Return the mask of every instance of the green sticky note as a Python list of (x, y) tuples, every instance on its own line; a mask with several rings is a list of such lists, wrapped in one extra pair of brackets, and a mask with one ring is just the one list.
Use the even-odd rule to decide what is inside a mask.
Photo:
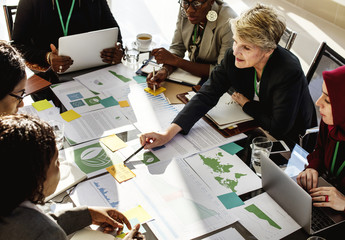
[(144, 76), (136, 75), (138, 76), (133, 76), (133, 79), (138, 83), (146, 83), (146, 77)]
[(238, 152), (244, 148), (235, 143), (231, 142), (231, 143), (226, 144), (222, 146), (220, 146), (220, 148), (232, 155), (236, 154)]
[(32, 103), (32, 106), (38, 111), (40, 111), (53, 107), (53, 106), (49, 101), (45, 99), (46, 100), (42, 100)]
[(222, 203), (226, 208), (226, 209), (230, 209), (236, 207), (237, 207), (244, 204), (244, 203), (238, 196), (235, 192), (230, 192), (232, 193), (229, 193), (218, 196), (217, 197)]
[(115, 106), (119, 104), (118, 101), (117, 101), (112, 97), (114, 96), (110, 96), (110, 97), (103, 99), (100, 100), (100, 102), (104, 107), (108, 107)]

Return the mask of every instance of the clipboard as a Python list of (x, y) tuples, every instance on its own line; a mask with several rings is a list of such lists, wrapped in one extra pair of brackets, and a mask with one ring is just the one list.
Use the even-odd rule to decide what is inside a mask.
[[(223, 137), (228, 138), (235, 135), (254, 129), (258, 127), (258, 126), (254, 120), (249, 121), (238, 124), (237, 123), (237, 127), (230, 129), (229, 128), (223, 129), (219, 129), (217, 125), (207, 117), (203, 115), (203, 119), (213, 128), (220, 133)], [(186, 98), (187, 92), (179, 94), (175, 96), (185, 104), (188, 103), (188, 99)], [(198, 92), (201, 87), (202, 86), (198, 85), (193, 87), (193, 91)]]

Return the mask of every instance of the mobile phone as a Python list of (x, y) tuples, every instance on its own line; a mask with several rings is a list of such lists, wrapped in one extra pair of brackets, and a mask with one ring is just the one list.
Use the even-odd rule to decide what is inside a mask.
[(271, 155), (273, 153), (277, 153), (290, 151), (289, 147), (288, 147), (284, 141), (280, 140), (278, 141), (274, 141), (273, 144), (271, 151)]

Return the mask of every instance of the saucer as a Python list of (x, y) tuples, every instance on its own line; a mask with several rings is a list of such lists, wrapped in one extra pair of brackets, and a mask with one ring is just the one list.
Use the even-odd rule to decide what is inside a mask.
[(146, 48), (145, 48), (138, 46), (137, 42), (135, 41), (131, 44), (136, 47), (137, 47), (140, 52), (147, 52), (152, 51), (152, 50), (156, 45), (156, 44), (153, 40), (150, 45), (151, 46), (149, 46)]

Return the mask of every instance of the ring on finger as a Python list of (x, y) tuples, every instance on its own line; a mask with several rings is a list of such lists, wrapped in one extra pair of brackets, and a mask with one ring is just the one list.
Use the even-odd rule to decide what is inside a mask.
[(325, 195), (325, 202), (329, 202), (329, 196), (327, 195)]

